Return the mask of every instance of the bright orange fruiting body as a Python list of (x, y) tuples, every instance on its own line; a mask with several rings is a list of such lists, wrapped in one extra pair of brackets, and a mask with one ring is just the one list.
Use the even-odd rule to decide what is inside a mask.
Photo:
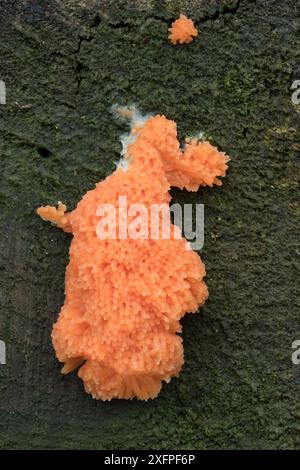
[(186, 239), (173, 237), (175, 229), (170, 220), (171, 239), (98, 239), (96, 232), (98, 218), (96, 214), (99, 204), (114, 204), (118, 212), (119, 196), (127, 196), (128, 205), (138, 202), (149, 208), (151, 204), (169, 203), (170, 199), (169, 190), (171, 185), (196, 191), (200, 185), (221, 184), (217, 177), (225, 176), (228, 157), (207, 142), (191, 141), (182, 152), (177, 138), (176, 123), (158, 115), (148, 119), (141, 128), (135, 130), (136, 140), (127, 149), (128, 170), (118, 169), (85, 195), (72, 212), (65, 213), (65, 206), (61, 205), (57, 210), (48, 206), (39, 208), (37, 212), (43, 219), (53, 221), (60, 227), (73, 234), (70, 250), (70, 261), (66, 271), (65, 288), (66, 298), (58, 319), (53, 328), (52, 339), (58, 360), (64, 363), (63, 373), (67, 373), (81, 365), (78, 374), (84, 383), (85, 390), (97, 399), (108, 400), (115, 398), (137, 398), (146, 400), (157, 396), (161, 388), (162, 380), (168, 382), (171, 378), (178, 375), (184, 362), (180, 320), (186, 312), (196, 312), (209, 296), (204, 280), (205, 267), (197, 253), (187, 249)]
[(190, 43), (194, 38), (198, 36), (198, 30), (196, 29), (192, 20), (187, 18), (186, 16), (181, 14), (179, 18), (173, 22), (171, 26), (168, 30), (170, 33), (169, 38), (171, 42), (175, 45), (179, 42), (181, 44), (186, 43)]

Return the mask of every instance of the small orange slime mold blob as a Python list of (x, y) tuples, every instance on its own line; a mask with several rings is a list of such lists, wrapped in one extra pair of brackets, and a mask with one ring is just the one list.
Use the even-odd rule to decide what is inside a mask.
[(171, 26), (168, 30), (170, 33), (169, 38), (171, 42), (175, 45), (179, 42), (181, 44), (186, 43), (190, 43), (194, 38), (198, 36), (198, 31), (195, 27), (193, 21), (181, 13), (179, 19), (173, 22)]
[(112, 204), (118, 213), (120, 196), (127, 196), (128, 206), (134, 203), (143, 203), (148, 209), (153, 204), (170, 203), (170, 185), (195, 191), (201, 186), (221, 185), (219, 178), (225, 175), (229, 158), (207, 142), (189, 141), (182, 152), (177, 138), (176, 123), (161, 115), (157, 115), (141, 122), (131, 121), (135, 134), (131, 134), (125, 157), (128, 169), (120, 168), (86, 193), (73, 211), (66, 213), (66, 206), (60, 203), (58, 208), (47, 206), (38, 208), (37, 213), (45, 220), (51, 221), (73, 236), (70, 248), (70, 260), (66, 270), (65, 287), (65, 301), (58, 319), (53, 328), (52, 339), (58, 360), (64, 364), (62, 374), (79, 368), (78, 374), (84, 383), (85, 390), (96, 399), (107, 400), (114, 398), (130, 399), (136, 397), (143, 400), (157, 397), (163, 381), (169, 382), (171, 378), (178, 375), (184, 362), (180, 320), (186, 312), (196, 312), (208, 298), (208, 290), (203, 280), (206, 268), (197, 253), (187, 248), (187, 241), (179, 234), (168, 215), (171, 234), (170, 239), (130, 239), (100, 239), (97, 235), (97, 208), (103, 204)]

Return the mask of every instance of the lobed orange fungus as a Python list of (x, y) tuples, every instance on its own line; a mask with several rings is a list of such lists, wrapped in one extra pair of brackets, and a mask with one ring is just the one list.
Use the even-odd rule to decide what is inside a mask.
[(194, 38), (198, 36), (198, 31), (195, 27), (193, 21), (181, 13), (179, 19), (173, 22), (171, 26), (168, 30), (170, 32), (169, 37), (170, 41), (175, 45), (179, 42), (181, 44), (186, 43), (190, 43)]
[(48, 206), (39, 208), (37, 212), (43, 219), (51, 221), (64, 230), (72, 233), (73, 237), (70, 248), (70, 261), (66, 270), (65, 287), (65, 301), (58, 319), (53, 328), (52, 339), (58, 360), (65, 364), (62, 373), (68, 373), (79, 367), (78, 375), (83, 381), (86, 392), (91, 394), (95, 399), (109, 400), (113, 398), (138, 398), (144, 400), (158, 396), (163, 381), (167, 382), (173, 377), (178, 375), (184, 362), (182, 341), (180, 320), (186, 312), (196, 312), (209, 296), (204, 280), (205, 267), (197, 253), (187, 248), (187, 240), (175, 237), (176, 230), (169, 217), (171, 239), (99, 239), (96, 232), (98, 220), (97, 209), (101, 204), (112, 204), (118, 212), (120, 195), (127, 196), (128, 205), (138, 202), (149, 208), (151, 204), (168, 203), (170, 185), (194, 191), (200, 186), (221, 184), (219, 177), (225, 176), (229, 158), (209, 143), (195, 141), (187, 142), (184, 151), (180, 150), (175, 123), (160, 114), (140, 123), (133, 123), (135, 140), (127, 148), (125, 156), (129, 168), (118, 168), (115, 172), (86, 193), (73, 211), (66, 213), (66, 207), (60, 203), (58, 209)]

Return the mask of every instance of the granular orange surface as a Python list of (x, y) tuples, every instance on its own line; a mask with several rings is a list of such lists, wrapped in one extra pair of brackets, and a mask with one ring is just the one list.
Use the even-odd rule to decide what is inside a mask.
[(179, 19), (173, 22), (171, 26), (168, 30), (170, 33), (169, 38), (171, 42), (175, 45), (179, 42), (181, 44), (186, 43), (190, 43), (194, 38), (198, 36), (198, 31), (195, 27), (193, 21), (181, 13)]
[(205, 268), (198, 254), (187, 247), (187, 241), (181, 237), (169, 218), (171, 233), (170, 239), (99, 239), (96, 230), (99, 218), (96, 214), (99, 205), (110, 203), (119, 210), (119, 196), (127, 196), (128, 206), (133, 203), (142, 203), (148, 208), (154, 203), (168, 203), (170, 185), (195, 191), (202, 185), (222, 184), (218, 178), (225, 175), (229, 158), (207, 142), (192, 141), (181, 151), (177, 137), (176, 124), (162, 115), (149, 118), (143, 126), (135, 125), (135, 141), (127, 147), (128, 170), (120, 168), (86, 193), (73, 211), (66, 213), (66, 207), (60, 203), (58, 209), (48, 206), (39, 208), (37, 212), (43, 219), (52, 221), (64, 230), (73, 234), (70, 250), (70, 261), (66, 271), (65, 288), (65, 301), (58, 319), (53, 328), (52, 339), (58, 360), (65, 364), (62, 372), (67, 373), (80, 366), (78, 374), (84, 383), (85, 390), (97, 399), (108, 400), (115, 398), (137, 398), (145, 400), (158, 396), (163, 381), (168, 382), (173, 377), (178, 375), (184, 362), (180, 320), (186, 312), (196, 312), (209, 296), (204, 280)]

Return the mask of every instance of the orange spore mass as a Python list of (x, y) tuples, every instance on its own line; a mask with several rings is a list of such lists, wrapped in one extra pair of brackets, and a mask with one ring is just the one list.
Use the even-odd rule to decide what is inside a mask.
[(184, 362), (182, 341), (180, 320), (186, 312), (196, 312), (209, 296), (204, 280), (205, 267), (197, 253), (186, 249), (187, 241), (183, 238), (175, 239), (173, 226), (170, 219), (171, 239), (98, 239), (96, 229), (99, 218), (96, 214), (98, 207), (103, 204), (113, 204), (118, 214), (120, 195), (127, 197), (128, 204), (141, 203), (150, 209), (151, 204), (169, 203), (170, 199), (169, 190), (171, 185), (196, 191), (200, 185), (220, 184), (219, 177), (224, 176), (227, 168), (228, 157), (207, 142), (190, 141), (182, 152), (177, 138), (176, 123), (159, 115), (148, 119), (141, 129), (136, 126), (136, 140), (127, 148), (128, 171), (118, 169), (85, 195), (73, 211), (65, 214), (65, 206), (39, 208), (38, 212), (44, 219), (52, 221), (73, 234), (70, 250), (70, 261), (66, 271), (65, 288), (66, 298), (58, 319), (53, 328), (52, 339), (58, 360), (66, 364), (63, 370), (64, 374), (84, 363), (77, 374), (83, 380), (86, 392), (91, 394), (95, 399), (110, 400), (114, 398), (137, 398), (145, 400), (156, 397), (160, 391), (162, 382), (178, 375)]
[(169, 37), (170, 41), (175, 45), (179, 42), (181, 44), (186, 43), (190, 43), (194, 38), (198, 36), (198, 30), (196, 29), (192, 20), (187, 18), (186, 16), (181, 14), (179, 19), (173, 22), (171, 27), (168, 31), (170, 32)]

